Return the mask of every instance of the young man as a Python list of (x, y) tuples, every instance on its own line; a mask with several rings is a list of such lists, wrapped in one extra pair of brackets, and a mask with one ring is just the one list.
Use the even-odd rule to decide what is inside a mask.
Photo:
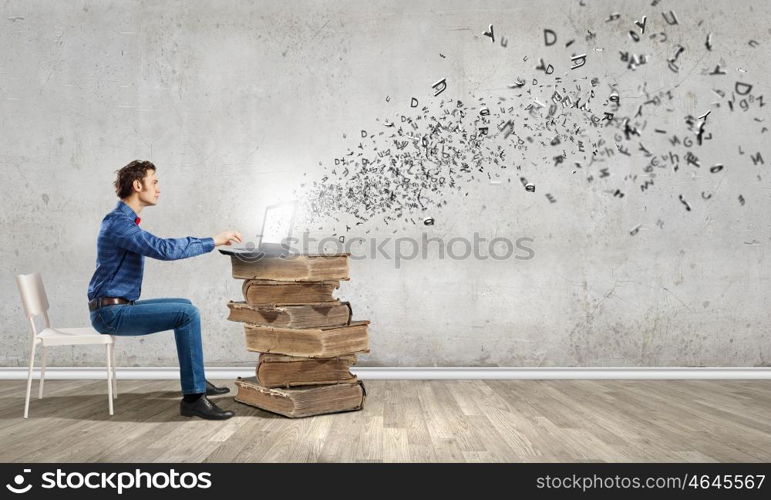
[(117, 171), (117, 178), (114, 184), (119, 201), (114, 209), (103, 218), (97, 241), (96, 269), (88, 288), (89, 309), (92, 324), (101, 334), (133, 336), (142, 335), (173, 329), (178, 353), (183, 398), (179, 405), (182, 416), (197, 416), (207, 419), (227, 419), (235, 414), (231, 411), (225, 411), (207, 399), (207, 395), (226, 394), (230, 389), (216, 387), (205, 379), (202, 348), (199, 311), (189, 300), (182, 298), (168, 298), (139, 300), (143, 276), (144, 256), (162, 260), (176, 260), (195, 256), (209, 252), (219, 245), (230, 245), (232, 241), (241, 242), (241, 233), (227, 229), (209, 238), (159, 238), (140, 228), (140, 214), (146, 206), (156, 206), (160, 192), (155, 165), (148, 161), (135, 160)]

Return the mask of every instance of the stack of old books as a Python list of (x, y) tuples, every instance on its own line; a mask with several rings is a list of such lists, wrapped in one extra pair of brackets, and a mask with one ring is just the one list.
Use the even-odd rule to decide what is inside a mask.
[(366, 395), (364, 384), (348, 370), (356, 361), (356, 353), (368, 352), (368, 321), (351, 321), (351, 305), (333, 298), (333, 293), (339, 286), (341, 280), (349, 280), (348, 254), (322, 255), (297, 255), (255, 258), (234, 250), (222, 249), (222, 253), (231, 256), (233, 278), (244, 280), (242, 287), (244, 301), (229, 301), (229, 320), (244, 323), (246, 350), (260, 353), (254, 377), (238, 378), (236, 401), (289, 417), (300, 417), (362, 409)]

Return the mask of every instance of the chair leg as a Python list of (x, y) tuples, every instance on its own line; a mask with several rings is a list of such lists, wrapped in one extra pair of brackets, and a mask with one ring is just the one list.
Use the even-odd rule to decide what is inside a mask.
[(113, 406), (112, 383), (112, 368), (111, 364), (112, 350), (112, 344), (106, 344), (107, 352), (107, 378), (108, 390), (109, 414), (113, 416)]
[(45, 372), (47, 360), (47, 347), (43, 344), (43, 350), (41, 368), (41, 375), (39, 383), (39, 399), (42, 399), (43, 395), (44, 384), (45, 376)]
[(112, 364), (112, 369), (113, 391), (113, 398), (117, 400), (117, 393), (118, 395), (117, 386), (116, 368), (115, 357), (115, 344), (114, 341), (111, 350), (112, 356), (111, 360)]
[(33, 342), (31, 350), (30, 359), (30, 363), (29, 367), (26, 393), (24, 413), (24, 418), (28, 418), (29, 406), (31, 390), (32, 376), (36, 346), (37, 345)]

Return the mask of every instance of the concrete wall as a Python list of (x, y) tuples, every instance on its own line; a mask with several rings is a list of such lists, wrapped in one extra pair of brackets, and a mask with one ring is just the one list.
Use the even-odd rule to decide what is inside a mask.
[[(159, 205), (144, 211), (142, 226), (160, 237), (207, 236), (230, 226), (255, 236), (266, 205), (295, 197), (322, 210), (296, 229), (317, 237), (368, 238), (350, 248), (358, 255), (387, 238), (496, 238), (530, 238), (509, 259), (439, 258), (436, 246), (423, 258), (395, 262), (393, 239), (383, 247), (392, 259), (379, 254), (352, 262), (351, 281), (342, 286), (339, 296), (352, 302), (356, 317), (371, 320), (371, 353), (360, 358), (361, 366), (769, 366), (769, 216), (770, 211), (767, 91), (770, 5), (767, 1), (641, 2), (608, 0), (504, 2), (435, 1), (223, 2), (186, 1), (168, 2), (5, 1), (0, 8), (0, 166), (3, 172), (0, 300), (1, 366), (24, 366), (28, 359), (28, 334), (14, 279), (15, 273), (42, 271), (56, 326), (87, 325), (86, 290), (95, 264), (95, 240), (101, 218), (116, 202), (111, 185), (115, 170), (137, 157), (157, 163), (162, 194)], [(142, 297), (180, 296), (190, 298), (202, 311), (207, 365), (253, 365), (258, 355), (244, 351), (241, 325), (225, 321), (228, 299), (239, 299), (240, 283), (230, 277), (229, 259), (217, 253), (172, 263), (147, 260)], [(171, 331), (120, 342), (119, 366), (175, 366), (177, 360)], [(102, 350), (59, 348), (49, 354), (53, 366), (102, 365)], [(366, 157), (376, 169), (351, 180)], [(347, 158), (351, 173), (344, 177), (334, 159)], [(586, 65), (571, 70), (571, 57), (586, 54)], [(708, 109), (701, 146), (696, 139), (701, 117)], [(546, 47), (543, 29), (554, 30), (557, 42)], [(433, 85), (443, 78), (448, 87), (435, 98)], [(670, 26), (661, 13), (674, 10), (678, 23)], [(647, 15), (645, 33), (632, 23)], [(402, 254), (413, 253), (408, 240), (402, 240)], [(394, 139), (408, 141), (404, 151), (395, 148)], [(483, 34), (492, 23), (495, 41)], [(537, 188), (526, 192), (521, 177)], [(727, 74), (709, 75), (719, 65)], [(390, 146), (391, 157), (377, 158)], [(523, 87), (509, 88), (520, 77)]]

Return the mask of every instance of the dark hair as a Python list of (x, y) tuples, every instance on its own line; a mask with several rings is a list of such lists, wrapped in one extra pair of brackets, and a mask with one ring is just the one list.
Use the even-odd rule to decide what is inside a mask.
[(119, 198), (124, 199), (129, 197), (133, 192), (133, 184), (134, 180), (138, 180), (143, 183), (143, 179), (147, 174), (147, 170), (157, 170), (154, 164), (149, 161), (134, 160), (120, 169), (116, 171), (117, 177), (114, 183), (116, 193)]

